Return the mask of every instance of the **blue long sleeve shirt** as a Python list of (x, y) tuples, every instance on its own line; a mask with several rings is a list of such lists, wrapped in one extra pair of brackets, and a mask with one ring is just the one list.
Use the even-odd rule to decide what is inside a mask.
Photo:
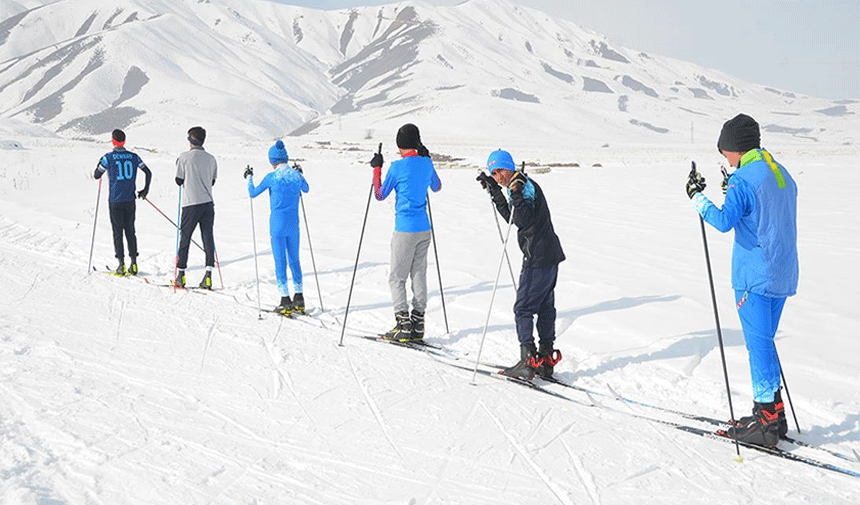
[(437, 193), (441, 188), (441, 182), (430, 158), (416, 155), (407, 155), (401, 159), (394, 162), (390, 165), (384, 181), (380, 185), (378, 172), (374, 174), (374, 193), (377, 200), (384, 200), (393, 189), (396, 193), (395, 210), (395, 231), (414, 233), (430, 230), (430, 223), (427, 211), (427, 194), (428, 188)]

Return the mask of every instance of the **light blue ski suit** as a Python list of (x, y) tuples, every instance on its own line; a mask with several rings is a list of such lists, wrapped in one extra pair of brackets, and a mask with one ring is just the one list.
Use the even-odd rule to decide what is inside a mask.
[(289, 295), (287, 272), (288, 263), (292, 273), (294, 293), (303, 293), (302, 274), (299, 257), (300, 232), (299, 225), (299, 203), (301, 192), (308, 193), (309, 186), (302, 173), (285, 163), (281, 163), (271, 172), (264, 177), (259, 186), (255, 187), (252, 174), (248, 178), (248, 193), (253, 199), (268, 189), (270, 198), (270, 217), (269, 224), (272, 250), (279, 292), (284, 297)]

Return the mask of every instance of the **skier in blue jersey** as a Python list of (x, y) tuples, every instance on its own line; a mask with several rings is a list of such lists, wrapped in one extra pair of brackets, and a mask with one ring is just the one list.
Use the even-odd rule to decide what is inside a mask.
[[(524, 255), (514, 307), (515, 324), (520, 347), (520, 362), (501, 371), (504, 375), (530, 380), (537, 374), (544, 378), (552, 377), (555, 365), (563, 358), (560, 351), (554, 348), (556, 315), (554, 291), (558, 276), (558, 266), (565, 258), (560, 241), (554, 230), (547, 201), (540, 186), (523, 172), (517, 170), (512, 157), (507, 151), (497, 150), (488, 155), (487, 172), (481, 172), (476, 179), (489, 194), (496, 209), (504, 220), (516, 224), (518, 243)], [(535, 317), (539, 341), (536, 347), (534, 338)], [(508, 188), (509, 203), (502, 191), (502, 187)]]
[[(391, 242), (391, 261), (389, 285), (394, 305), (395, 327), (385, 334), (385, 338), (399, 341), (422, 340), (424, 335), (424, 318), (427, 302), (427, 255), (431, 239), (431, 228), (427, 210), (427, 189), (437, 192), (441, 189), (441, 182), (431, 161), (429, 152), (421, 141), (419, 129), (414, 124), (405, 124), (397, 131), (396, 142), (402, 158), (390, 164), (384, 182), (381, 177), (381, 170), (384, 160), (381, 153), (376, 153), (370, 163), (373, 168), (373, 189), (376, 200), (383, 201), (393, 190), (396, 194), (395, 209), (395, 229)], [(410, 314), (406, 288), (407, 279), (411, 279), (413, 298)]]
[[(257, 187), (253, 181), (253, 169), (249, 167), (245, 172), (249, 194), (253, 199), (268, 189), (270, 201), (270, 216), (269, 223), (272, 251), (274, 257), (276, 276), (281, 299), (275, 310), (285, 315), (289, 315), (294, 312), (302, 314), (306, 311), (303, 295), (302, 274), (299, 256), (300, 233), (299, 224), (299, 207), (301, 192), (307, 193), (310, 188), (299, 166), (292, 167), (288, 165), (288, 154), (282, 140), (278, 140), (268, 151), (268, 159), (274, 170), (264, 177)], [(292, 274), (294, 297), (290, 299), (287, 272), (288, 264)]]
[(748, 115), (740, 114), (723, 125), (717, 145), (719, 151), (736, 170), (722, 182), (725, 198), (721, 209), (712, 203), (702, 192), (705, 188), (704, 178), (695, 170), (688, 178), (686, 190), (695, 208), (705, 221), (721, 232), (735, 230), (732, 260), (732, 286), (748, 352), (754, 403), (752, 416), (744, 417), (737, 421), (739, 440), (757, 445), (775, 446), (788, 429), (781, 393), (781, 371), (774, 340), (786, 298), (795, 294), (799, 277), (796, 218), (797, 208), (797, 186), (786, 168), (775, 161), (772, 155), (760, 146), (760, 131), (758, 123)]
[[(151, 183), (152, 173), (138, 155), (125, 149), (126, 134), (121, 130), (116, 128), (112, 133), (111, 139), (114, 149), (103, 156), (98, 163), (93, 175), (97, 180), (107, 171), (109, 182), (109, 211), (113, 234), (115, 255), (118, 260), (118, 265), (115, 272), (117, 275), (138, 274), (137, 258), (138, 251), (135, 227), (136, 208), (135, 197), (145, 199)], [(145, 187), (136, 194), (136, 178), (139, 170), (145, 174)], [(124, 256), (123, 233), (127, 239), (130, 264), (126, 271)]]

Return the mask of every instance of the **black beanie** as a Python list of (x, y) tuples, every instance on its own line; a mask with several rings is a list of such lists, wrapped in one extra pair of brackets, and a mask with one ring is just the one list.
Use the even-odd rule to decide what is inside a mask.
[(124, 132), (120, 129), (115, 129), (112, 133), (112, 140), (117, 141), (115, 142), (121, 143), (125, 142), (126, 138), (126, 136)]
[(397, 131), (396, 141), (397, 147), (403, 149), (419, 149), (422, 145), (418, 128), (413, 124), (409, 123), (404, 125)]
[(718, 151), (745, 153), (753, 149), (760, 148), (760, 133), (759, 124), (750, 116), (743, 114), (738, 114), (737, 116), (724, 123), (717, 143)]

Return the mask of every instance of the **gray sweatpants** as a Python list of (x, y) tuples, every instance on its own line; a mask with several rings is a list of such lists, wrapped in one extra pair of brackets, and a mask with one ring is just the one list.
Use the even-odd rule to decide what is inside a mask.
[(409, 312), (409, 306), (407, 300), (406, 284), (407, 278), (411, 278), (413, 297), (412, 305), (414, 310), (424, 313), (427, 305), (427, 256), (431, 238), (431, 231), (413, 233), (394, 231), (391, 242), (391, 268), (389, 282), (395, 312)]

